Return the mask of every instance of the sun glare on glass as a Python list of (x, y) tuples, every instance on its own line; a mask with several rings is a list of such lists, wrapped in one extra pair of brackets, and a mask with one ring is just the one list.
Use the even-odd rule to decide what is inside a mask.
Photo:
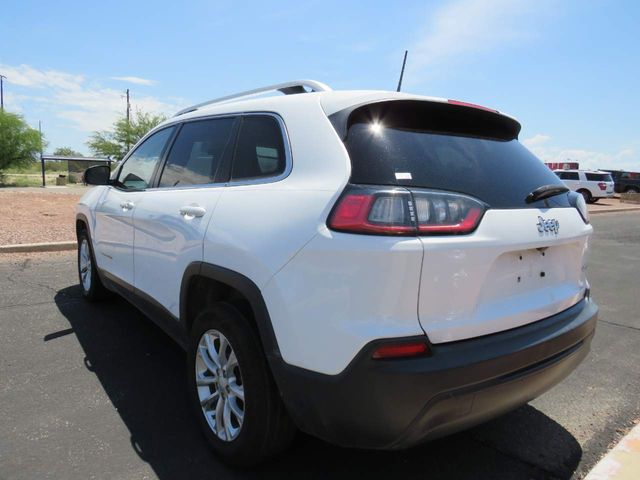
[(383, 127), (381, 123), (377, 122), (374, 122), (370, 124), (370, 128), (371, 132), (375, 135), (380, 135), (382, 132)]

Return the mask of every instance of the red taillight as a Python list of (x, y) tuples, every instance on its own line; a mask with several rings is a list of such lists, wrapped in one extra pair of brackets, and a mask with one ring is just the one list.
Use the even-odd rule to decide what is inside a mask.
[(499, 113), (498, 111), (490, 108), (475, 104), (471, 103), (464, 102), (456, 100), (449, 99), (448, 102), (449, 104), (474, 108), (494, 113)]
[[(337, 230), (361, 233), (368, 233), (401, 234), (413, 233), (416, 229), (411, 224), (404, 221), (401, 214), (396, 214), (397, 219), (394, 220), (393, 213), (388, 215), (386, 221), (373, 221), (369, 219), (376, 202), (380, 197), (371, 193), (353, 193), (351, 194), (345, 194), (339, 201), (329, 221), (330, 228)], [(397, 198), (394, 194), (390, 194), (387, 198)]]
[(434, 234), (447, 235), (466, 234), (472, 232), (478, 226), (486, 207), (480, 202), (470, 197), (458, 194), (418, 189), (355, 186), (350, 185), (338, 202), (327, 222), (330, 229), (353, 233), (367, 233), (393, 235), (425, 235)]
[(401, 358), (423, 356), (428, 355), (430, 352), (429, 348), (426, 342), (422, 341), (416, 341), (418, 342), (402, 343), (395, 343), (385, 344), (376, 348), (372, 355), (372, 359), (380, 359)]
[(603, 191), (606, 190), (607, 186), (607, 184), (603, 182), (599, 182), (601, 183), (598, 183), (598, 187)]
[(475, 229), (482, 215), (483, 210), (479, 208), (471, 208), (463, 219), (459, 223), (448, 225), (418, 225), (419, 232), (440, 233), (455, 233), (453, 234), (469, 233)]

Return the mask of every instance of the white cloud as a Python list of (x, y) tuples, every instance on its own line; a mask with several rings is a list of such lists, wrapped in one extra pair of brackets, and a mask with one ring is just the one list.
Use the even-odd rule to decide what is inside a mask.
[(621, 148), (616, 151), (608, 152), (596, 151), (570, 147), (557, 146), (552, 144), (550, 135), (537, 134), (530, 138), (521, 140), (523, 144), (544, 162), (556, 162), (558, 163), (570, 161), (579, 162), (580, 168), (589, 169), (596, 169), (600, 168), (630, 170), (636, 171), (640, 170), (640, 142)]
[(69, 90), (79, 89), (84, 80), (84, 76), (71, 74), (55, 70), (39, 70), (27, 65), (12, 66), (0, 64), (0, 70), (6, 77), (6, 83), (35, 88), (57, 88)]
[[(6, 82), (17, 86), (20, 92), (13, 92), (6, 97), (11, 110), (25, 113), (29, 111), (48, 111), (54, 116), (69, 122), (72, 128), (84, 132), (109, 129), (118, 117), (124, 115), (126, 107), (123, 91), (105, 87), (94, 81), (89, 82), (84, 75), (73, 74), (55, 70), (42, 70), (26, 65), (13, 66), (0, 64), (0, 70), (7, 78)], [(153, 113), (171, 114), (181, 108), (181, 101), (166, 102), (149, 95), (142, 96), (134, 91), (131, 97), (132, 112), (138, 109)], [(113, 77), (133, 83), (149, 85), (154, 81), (137, 77)]]
[(114, 80), (141, 85), (150, 86), (155, 85), (158, 81), (134, 76), (125, 76), (119, 77), (115, 76), (110, 78)]
[(535, 35), (532, 25), (536, 25), (536, 17), (544, 10), (545, 0), (534, 2), (530, 0), (458, 0), (437, 10), (420, 32), (415, 43), (409, 47), (410, 59), (407, 65), (407, 70), (412, 73), (413, 81), (428, 69), (441, 68), (444, 63), (450, 62), (469, 54), (482, 53), (493, 49), (506, 47)]
[(532, 149), (543, 145), (549, 141), (551, 137), (547, 135), (537, 134), (530, 138), (522, 140), (522, 142), (527, 148)]

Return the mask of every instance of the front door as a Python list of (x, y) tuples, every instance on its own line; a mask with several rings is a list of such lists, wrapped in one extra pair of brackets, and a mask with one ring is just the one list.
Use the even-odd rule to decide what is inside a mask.
[(153, 134), (141, 143), (125, 160), (113, 185), (109, 187), (96, 208), (96, 217), (93, 235), (93, 240), (97, 265), (104, 272), (127, 286), (133, 286), (134, 278), (134, 229), (133, 222), (135, 210), (143, 192), (151, 183), (157, 167), (175, 127), (168, 127)]

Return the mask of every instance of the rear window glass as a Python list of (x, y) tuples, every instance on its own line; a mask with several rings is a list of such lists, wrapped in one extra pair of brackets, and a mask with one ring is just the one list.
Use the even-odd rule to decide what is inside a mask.
[[(445, 119), (446, 132), (437, 131), (438, 125), (437, 119), (432, 116), (423, 121), (422, 115), (389, 115), (390, 106), (386, 105), (385, 115), (376, 116), (376, 111), (356, 115), (356, 121), (349, 124), (345, 142), (352, 164), (351, 182), (358, 184), (395, 185), (419, 187), (464, 193), (476, 197), (494, 208), (523, 208), (539, 206), (539, 202), (526, 204), (525, 199), (529, 193), (543, 185), (563, 185), (557, 176), (536, 157), (514, 138), (498, 139), (500, 130), (491, 131), (492, 138), (483, 138), (485, 122), (479, 122), (478, 129), (465, 116), (466, 112), (459, 109), (455, 115)], [(566, 200), (566, 194), (562, 199), (555, 197), (552, 202), (558, 206)], [(458, 123), (463, 127), (464, 134), (456, 134), (455, 130)], [(479, 136), (471, 135), (478, 130)]]
[(613, 181), (611, 176), (610, 174), (590, 173), (586, 173), (586, 178), (588, 181), (592, 181), (609, 182)]

